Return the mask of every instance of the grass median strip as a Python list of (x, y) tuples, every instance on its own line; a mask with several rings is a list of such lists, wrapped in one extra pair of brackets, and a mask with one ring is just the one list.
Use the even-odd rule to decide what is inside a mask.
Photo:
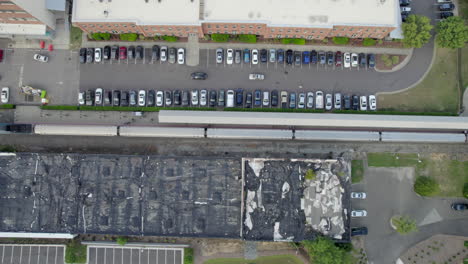
[(252, 260), (247, 260), (240, 258), (221, 258), (208, 260), (203, 263), (206, 264), (300, 264), (304, 263), (297, 257), (292, 255), (275, 255), (277, 256), (272, 256), (260, 257), (256, 259)]
[(351, 179), (352, 183), (357, 183), (361, 182), (364, 176), (364, 165), (363, 160), (352, 160), (352, 165), (351, 170), (352, 168), (351, 175)]

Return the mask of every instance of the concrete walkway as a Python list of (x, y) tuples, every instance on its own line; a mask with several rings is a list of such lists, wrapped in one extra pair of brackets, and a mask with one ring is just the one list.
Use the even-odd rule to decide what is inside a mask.
[(461, 116), (468, 116), (468, 87), (466, 87), (466, 88), (463, 95), (461, 110), (462, 111), (460, 115)]

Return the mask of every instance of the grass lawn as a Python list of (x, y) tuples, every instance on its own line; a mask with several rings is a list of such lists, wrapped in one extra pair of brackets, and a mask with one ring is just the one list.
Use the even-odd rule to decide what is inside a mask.
[(74, 240), (71, 241), (71, 242), (66, 245), (65, 258), (65, 262), (68, 263), (86, 263), (87, 259), (87, 247), (86, 245), (82, 245), (80, 241)]
[(70, 49), (76, 49), (80, 48), (82, 40), (82, 32), (80, 28), (74, 27), (72, 26), (70, 30)]
[(351, 169), (351, 179), (352, 183), (358, 183), (362, 181), (364, 174), (364, 167), (363, 160), (352, 160)]
[(213, 259), (205, 261), (204, 264), (303, 264), (303, 263), (298, 257), (291, 255), (276, 255), (278, 256), (274, 256), (260, 257), (254, 260), (247, 260), (239, 258), (225, 258)]
[(416, 176), (427, 176), (436, 180), (440, 186), (440, 193), (436, 196), (453, 197), (463, 197), (462, 190), (465, 183), (468, 183), (468, 161), (462, 161), (451, 159), (450, 155), (442, 154), (433, 154), (419, 158), (417, 154), (406, 154), (384, 153), (368, 153), (368, 166), (373, 167), (415, 167)]
[(380, 109), (416, 112), (445, 112), (458, 113), (459, 101), (459, 97), (457, 81), (457, 50), (453, 50), (442, 48), (437, 48), (436, 52), (434, 64), (432, 68), (424, 80), (416, 86), (406, 91), (395, 94), (384, 94), (378, 96), (378, 104)]
[[(462, 91), (468, 87), (468, 45), (465, 45), (465, 47), (461, 49), (462, 53), (462, 58), (461, 63), (462, 61), (462, 67), (461, 72), (463, 88)], [(468, 0), (461, 0), (457, 2), (459, 3), (459, 15), (460, 15), (465, 19), (465, 23), (468, 19)]]

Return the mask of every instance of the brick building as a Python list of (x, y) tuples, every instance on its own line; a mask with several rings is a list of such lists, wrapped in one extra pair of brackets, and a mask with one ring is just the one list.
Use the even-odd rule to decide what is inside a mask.
[(239, 0), (234, 2), (230, 0), (136, 0), (129, 4), (125, 1), (115, 0), (74, 0), (73, 23), (87, 33), (106, 32), (115, 34), (128, 33), (136, 33), (148, 36), (168, 35), (182, 37), (193, 35), (200, 37), (209, 34), (217, 33), (224, 34), (254, 34), (263, 38), (290, 38), (321, 39), (338, 36), (353, 38), (371, 38), (382, 39), (401, 26), (399, 10), (399, 2), (395, 0), (321, 0)]
[(65, 0), (0, 0), (0, 37), (6, 38), (10, 38), (17, 36), (37, 37), (41, 38), (53, 35), (56, 25), (55, 11), (63, 12), (65, 9)]

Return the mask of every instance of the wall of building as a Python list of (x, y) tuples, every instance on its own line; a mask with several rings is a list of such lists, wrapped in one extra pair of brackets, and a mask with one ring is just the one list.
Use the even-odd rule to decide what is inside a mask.
[(55, 17), (53, 13), (46, 8), (46, 0), (9, 0), (12, 2), (23, 9), (30, 14), (43, 23), (47, 25), (50, 29), (55, 29)]
[(19, 6), (12, 2), (13, 1), (0, 0), (0, 23), (13, 24), (44, 24)]

